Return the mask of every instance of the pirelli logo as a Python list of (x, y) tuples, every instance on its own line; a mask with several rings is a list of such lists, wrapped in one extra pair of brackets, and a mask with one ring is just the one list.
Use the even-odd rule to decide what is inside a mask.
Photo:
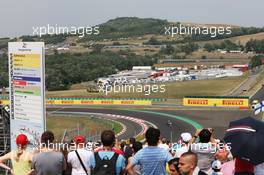
[(53, 100), (49, 100), (48, 99), (47, 104), (55, 104), (55, 101)]
[(105, 100), (101, 101), (101, 104), (114, 104), (114, 101), (110, 100)]
[(193, 100), (189, 99), (188, 102), (188, 104), (199, 105), (208, 105), (208, 100), (197, 100), (191, 99)]
[(244, 101), (242, 100), (223, 100), (223, 105), (231, 106), (229, 105), (234, 106), (240, 106), (244, 105)]
[(121, 104), (126, 104), (126, 105), (130, 104), (134, 104), (134, 101), (130, 101), (132, 100), (128, 101), (121, 101)]
[(82, 99), (81, 104), (94, 104), (94, 101), (92, 100), (83, 100)]
[(74, 104), (74, 101), (72, 100), (62, 100), (61, 103), (64, 104)]

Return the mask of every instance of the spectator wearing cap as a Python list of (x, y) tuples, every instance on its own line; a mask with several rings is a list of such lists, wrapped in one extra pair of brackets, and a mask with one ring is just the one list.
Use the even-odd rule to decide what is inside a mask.
[[(224, 147), (219, 147), (219, 148), (215, 155), (215, 158), (221, 162), (221, 170), (222, 174), (227, 175), (232, 175), (234, 174), (235, 164), (235, 160), (233, 158), (231, 153), (229, 149), (231, 149), (226, 146), (225, 144)], [(221, 142), (219, 143), (223, 144), (225, 143)]]
[(142, 175), (161, 175), (166, 174), (166, 164), (170, 159), (171, 161), (172, 157), (170, 153), (166, 150), (157, 146), (160, 138), (160, 130), (155, 128), (150, 127), (146, 132), (145, 137), (148, 144), (148, 146), (142, 149), (136, 153), (133, 157), (131, 162), (127, 165), (126, 169), (130, 175), (135, 173), (133, 171), (133, 166), (140, 165)]
[(66, 162), (63, 154), (54, 148), (54, 142), (53, 144), (54, 138), (54, 134), (50, 131), (45, 131), (41, 136), (41, 142), (40, 153), (34, 156), (33, 159), (32, 164), (34, 171), (34, 175), (61, 175), (64, 173), (62, 172), (66, 170)]
[[(32, 153), (27, 152), (26, 149), (29, 142), (27, 136), (23, 134), (19, 134), (16, 138), (16, 140), (17, 150), (12, 151), (1, 157), (0, 158), (0, 167), (1, 167), (7, 170), (12, 174), (21, 175), (30, 175), (32, 172), (31, 168), (32, 156), (33, 156)], [(12, 165), (13, 169), (12, 169), (3, 163), (6, 161), (9, 160), (11, 160)]]
[(212, 164), (212, 169), (213, 171), (212, 175), (223, 175), (223, 173), (221, 171), (221, 165), (222, 165), (221, 161), (217, 160), (215, 160)]
[(189, 145), (188, 144), (192, 138), (191, 134), (187, 132), (186, 133), (182, 133), (181, 135), (180, 146), (174, 151), (176, 152), (175, 155), (176, 158), (180, 158), (180, 157), (183, 153), (188, 152), (189, 148)]
[[(197, 154), (198, 158), (198, 167), (203, 171), (208, 174), (212, 174), (212, 170), (211, 165), (214, 160), (214, 156), (217, 150), (216, 144), (215, 140), (213, 136), (213, 130), (210, 128), (208, 128), (206, 129), (197, 130), (195, 134), (191, 140), (189, 144), (190, 144), (191, 151)], [(200, 142), (196, 143), (195, 142), (198, 137), (199, 137), (199, 141)]]
[(90, 160), (93, 154), (92, 152), (87, 150), (85, 146), (86, 146), (86, 140), (84, 136), (80, 135), (74, 138), (74, 147), (76, 147), (76, 150), (71, 150), (67, 157), (67, 162), (70, 167), (71, 165), (72, 171), (72, 175), (90, 175), (91, 173), (90, 167), (91, 165)]

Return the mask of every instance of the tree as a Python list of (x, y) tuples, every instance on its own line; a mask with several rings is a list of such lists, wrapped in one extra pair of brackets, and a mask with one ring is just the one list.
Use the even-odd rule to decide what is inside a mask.
[(169, 55), (174, 53), (175, 50), (173, 46), (171, 45), (166, 45), (166, 47), (161, 49), (160, 53)]
[(254, 68), (258, 66), (262, 65), (262, 61), (261, 57), (256, 56), (254, 57), (250, 60), (250, 61), (249, 65), (250, 69)]
[(211, 52), (215, 50), (215, 49), (214, 45), (210, 44), (211, 43), (207, 43), (204, 45), (204, 49), (209, 52)]
[(97, 44), (93, 46), (93, 50), (92, 53), (97, 53), (95, 54), (101, 53), (104, 46), (105, 45), (99, 44)]
[(188, 42), (187, 44), (183, 45), (181, 49), (182, 49), (182, 51), (186, 53), (188, 55), (195, 51), (199, 49), (199, 46), (196, 44), (192, 42)]
[(154, 45), (161, 45), (162, 43), (155, 38), (153, 37), (151, 37), (149, 41), (143, 44)]
[(9, 85), (8, 72), (8, 59), (7, 55), (3, 54), (1, 55), (0, 56), (0, 88), (4, 87), (8, 87), (9, 86), (8, 83)]
[(62, 90), (67, 89), (73, 84), (90, 81), (92, 81), (100, 77), (104, 77), (116, 73), (117, 70), (126, 70), (131, 69), (134, 65), (145, 66), (153, 66), (153, 64), (157, 63), (157, 59), (150, 57), (146, 56), (144, 57), (136, 55), (130, 52), (126, 52), (126, 55), (121, 55), (123, 54), (107, 51), (100, 53), (84, 53), (72, 54), (68, 53), (62, 54), (58, 53), (57, 55), (47, 55), (46, 62), (46, 88), (49, 90)]
[(264, 40), (251, 40), (247, 42), (245, 46), (245, 50), (248, 52), (253, 51), (257, 53), (264, 53)]
[(204, 55), (200, 58), (203, 59), (207, 59), (207, 56)]

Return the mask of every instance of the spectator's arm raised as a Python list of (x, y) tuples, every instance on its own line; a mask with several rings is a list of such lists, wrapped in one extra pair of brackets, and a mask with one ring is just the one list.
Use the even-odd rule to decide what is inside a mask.
[(197, 129), (195, 135), (194, 134), (192, 138), (189, 142), (189, 144), (191, 144), (195, 143), (196, 140), (200, 133), (202, 129)]
[(211, 132), (210, 142), (214, 144), (216, 144), (216, 141), (214, 137), (214, 130), (211, 128), (207, 129)]

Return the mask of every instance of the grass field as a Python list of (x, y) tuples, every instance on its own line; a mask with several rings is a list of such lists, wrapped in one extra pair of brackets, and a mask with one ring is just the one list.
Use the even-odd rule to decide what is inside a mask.
[(224, 78), (212, 80), (207, 80), (187, 81), (181, 82), (165, 83), (166, 91), (163, 93), (153, 93), (153, 91), (150, 95), (146, 95), (143, 93), (116, 93), (111, 93), (107, 95), (100, 93), (89, 93), (84, 89), (79, 89), (63, 91), (55, 91), (47, 92), (46, 95), (48, 97), (79, 97), (98, 98), (96, 97), (105, 98), (126, 98), (130, 97), (137, 98), (182, 98), (185, 96), (195, 95), (200, 96), (216, 96), (227, 95), (235, 88), (244, 80), (247, 78), (247, 74), (240, 77), (234, 77)]
[(108, 120), (96, 118), (91, 118), (91, 116), (87, 116), (83, 117), (79, 116), (67, 115), (61, 116), (63, 115), (49, 115), (47, 118), (47, 129), (53, 131), (57, 140), (60, 141), (64, 133), (64, 132), (66, 128), (70, 138), (78, 134), (78, 127), (79, 129), (79, 134), (87, 135), (92, 136), (98, 135), (100, 132), (106, 129), (110, 129), (114, 128), (115, 133), (119, 133), (122, 129), (122, 126), (117, 122), (111, 121), (113, 120)]
[(227, 38), (225, 39), (216, 40), (206, 41), (201, 41), (196, 43), (203, 44), (208, 43), (215, 44), (219, 44), (225, 40), (231, 40), (229, 41), (233, 42), (237, 44), (241, 44), (244, 45), (249, 41), (252, 39), (255, 40), (263, 40), (264, 38), (264, 32), (262, 32), (260, 33), (248, 35), (239, 36)]
[(196, 51), (191, 54), (187, 56), (186, 57), (186, 58), (193, 59), (201, 59), (203, 55), (207, 57), (207, 59), (228, 59), (234, 61), (238, 62), (236, 63), (244, 64), (248, 63), (250, 60), (249, 58), (254, 56), (254, 54), (241, 53), (226, 53), (224, 54), (216, 51), (214, 52), (210, 52), (199, 50), (200, 51)]

